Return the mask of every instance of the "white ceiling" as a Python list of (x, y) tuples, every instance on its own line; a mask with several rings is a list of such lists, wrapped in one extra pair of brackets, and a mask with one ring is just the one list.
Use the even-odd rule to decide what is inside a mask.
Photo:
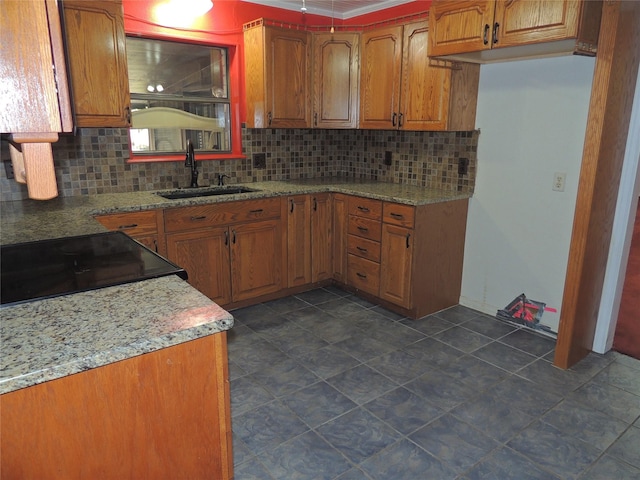
[[(337, 19), (346, 19), (403, 4), (411, 2), (415, 0), (304, 0), (306, 8), (306, 13), (331, 17), (333, 12), (333, 17)], [(254, 3), (279, 8), (296, 11), (300, 11), (303, 4), (303, 0), (242, 0)]]

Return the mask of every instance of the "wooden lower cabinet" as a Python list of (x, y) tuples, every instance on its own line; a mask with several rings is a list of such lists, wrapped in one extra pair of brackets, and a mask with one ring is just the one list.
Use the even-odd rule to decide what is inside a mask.
[(2, 429), (0, 440), (1, 479), (113, 479), (206, 478), (226, 480), (233, 479), (232, 441), (226, 331), (65, 377), (0, 395), (0, 418)]
[(327, 193), (319, 193), (311, 196), (311, 258), (312, 264), (311, 268), (312, 280), (313, 283), (329, 279), (332, 277), (332, 250), (333, 232), (332, 203), (331, 194)]
[(108, 214), (95, 217), (97, 221), (110, 230), (115, 231), (122, 231), (131, 237), (157, 253), (164, 254), (165, 250), (162, 215), (160, 211), (156, 210), (150, 210), (137, 212)]
[(332, 231), (333, 235), (332, 250), (332, 265), (333, 279), (340, 283), (347, 284), (347, 231), (348, 209), (348, 196), (343, 194), (333, 194)]
[(171, 234), (167, 234), (167, 254), (169, 259), (186, 270), (188, 274), (188, 282), (195, 288), (215, 302), (221, 305), (229, 304), (232, 300), (231, 287), (231, 271), (229, 241), (229, 232), (227, 227), (222, 227)]
[(311, 233), (311, 203), (309, 195), (295, 195), (287, 198), (287, 253), (288, 287), (293, 287), (308, 284), (312, 282), (312, 256)]
[(412, 304), (411, 287), (412, 283), (413, 235), (413, 230), (383, 223), (381, 246), (381, 266), (379, 295), (382, 299), (406, 308), (410, 308)]

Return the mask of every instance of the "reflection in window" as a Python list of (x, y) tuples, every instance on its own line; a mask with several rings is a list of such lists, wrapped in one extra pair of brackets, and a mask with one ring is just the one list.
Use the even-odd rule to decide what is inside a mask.
[(127, 37), (127, 51), (132, 113), (131, 143), (134, 154), (172, 154), (183, 153), (186, 149), (187, 140), (191, 140), (196, 151), (218, 153), (231, 152), (230, 97), (228, 83), (227, 52), (224, 48)]

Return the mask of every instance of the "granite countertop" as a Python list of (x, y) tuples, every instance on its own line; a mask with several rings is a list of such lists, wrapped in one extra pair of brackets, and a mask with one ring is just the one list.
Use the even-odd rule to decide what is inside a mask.
[(0, 245), (102, 232), (106, 229), (91, 217), (96, 215), (203, 204), (290, 195), (326, 192), (335, 192), (412, 205), (420, 205), (469, 198), (471, 194), (436, 190), (416, 186), (335, 178), (321, 179), (258, 182), (245, 185), (258, 191), (254, 192), (219, 196), (172, 200), (165, 199), (151, 191), (141, 192), (90, 195), (78, 197), (60, 197), (46, 202), (30, 200), (0, 203)]
[(233, 325), (233, 316), (175, 275), (160, 278), (41, 300), (0, 308), (0, 337), (2, 353), (0, 357), (0, 394), (6, 393), (108, 364), (230, 329)]

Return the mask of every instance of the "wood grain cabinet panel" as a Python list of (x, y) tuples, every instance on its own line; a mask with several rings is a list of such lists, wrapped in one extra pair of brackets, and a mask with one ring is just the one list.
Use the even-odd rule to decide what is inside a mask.
[(287, 244), (288, 286), (292, 287), (311, 283), (312, 279), (311, 271), (312, 267), (311, 216), (311, 202), (308, 195), (298, 195), (287, 198)]
[[(533, 0), (434, 0), (431, 6), (429, 44), (431, 56), (447, 56), (464, 61), (484, 62), (568, 53), (577, 53), (594, 56), (596, 51), (602, 6), (602, 1), (562, 0), (555, 1)], [(518, 49), (499, 51), (509, 47), (522, 47)]]
[(333, 194), (332, 231), (333, 235), (332, 250), (332, 263), (333, 279), (343, 284), (347, 284), (347, 235), (348, 213), (348, 206), (349, 196), (342, 194)]
[(131, 123), (130, 99), (122, 2), (118, 0), (63, 0), (62, 5), (66, 47), (75, 125), (79, 127), (129, 127)]
[(311, 238), (312, 282), (317, 282), (329, 279), (333, 276), (332, 265), (332, 254), (334, 237), (333, 233), (332, 198), (331, 194), (327, 193), (319, 193), (311, 196)]
[(248, 128), (310, 128), (311, 122), (311, 34), (305, 31), (282, 28), (266, 25), (262, 19), (244, 26), (246, 103), (247, 107), (246, 123)]
[[(414, 231), (411, 229), (390, 224), (383, 224), (382, 231), (381, 250), (380, 298), (401, 306), (409, 309), (412, 305), (411, 288), (412, 284), (413, 246), (415, 238)], [(429, 268), (425, 264), (424, 268)]]
[(163, 254), (165, 252), (164, 231), (163, 225), (162, 212), (157, 210), (144, 211), (127, 213), (119, 213), (96, 216), (95, 219), (111, 231), (122, 231), (155, 252)]

